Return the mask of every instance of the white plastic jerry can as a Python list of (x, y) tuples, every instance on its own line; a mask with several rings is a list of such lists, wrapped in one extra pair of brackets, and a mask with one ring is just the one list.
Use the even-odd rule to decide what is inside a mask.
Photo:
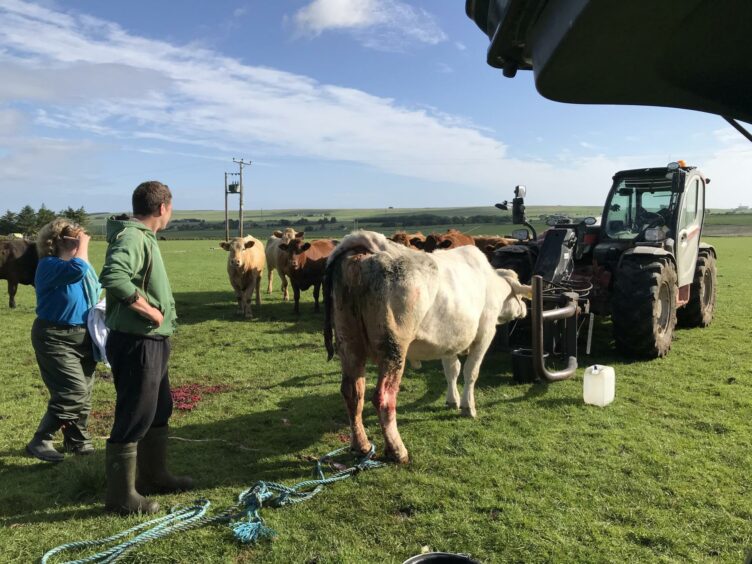
[(603, 407), (609, 404), (614, 400), (615, 394), (615, 372), (613, 368), (609, 366), (599, 365), (593, 365), (585, 369), (583, 384), (583, 398), (585, 403), (598, 406)]

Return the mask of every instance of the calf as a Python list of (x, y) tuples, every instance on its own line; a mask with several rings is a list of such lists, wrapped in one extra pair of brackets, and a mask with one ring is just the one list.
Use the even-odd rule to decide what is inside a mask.
[(0, 242), (0, 279), (7, 279), (9, 299), (9, 308), (16, 308), (15, 297), (19, 283), (33, 286), (38, 260), (36, 244), (32, 241), (24, 240), (9, 240)]
[(292, 283), (294, 296), (294, 312), (299, 315), (299, 308), (300, 292), (306, 290), (312, 286), (315, 304), (314, 311), (319, 312), (319, 294), (327, 259), (338, 242), (329, 239), (317, 240), (310, 242), (304, 242), (298, 237), (286, 243), (280, 244), (279, 248), (287, 255), (289, 268), (288, 272)]
[(274, 231), (272, 235), (268, 240), (265, 249), (268, 281), (267, 294), (271, 294), (272, 290), (272, 283), (274, 271), (278, 272), (282, 282), (283, 301), (289, 300), (287, 275), (283, 264), (280, 264), (280, 254), (279, 245), (288, 242), (294, 238), (302, 238), (305, 232), (297, 232), (292, 228), (287, 227), (284, 231)]
[(260, 306), (260, 286), (261, 274), (265, 266), (265, 255), (263, 245), (260, 241), (249, 235), (243, 238), (237, 237), (225, 242), (220, 243), (221, 247), (229, 252), (227, 266), (228, 274), (238, 302), (240, 312), (245, 318), (252, 319), (251, 299), (255, 289), (257, 307)]
[(410, 248), (419, 249), (418, 244), (423, 243), (427, 237), (420, 232), (410, 234), (404, 231), (396, 231), (389, 239), (394, 242)]
[(464, 234), (455, 229), (450, 229), (445, 233), (433, 233), (427, 236), (423, 242), (413, 240), (413, 244), (418, 248), (430, 253), (438, 249), (447, 249), (470, 245), (474, 245), (475, 243), (472, 237)]
[[(328, 259), (324, 283), (325, 317), (324, 339), (330, 360), (335, 352), (332, 337), (334, 331), (342, 372), (341, 391), (344, 397), (351, 424), (351, 448), (363, 454), (371, 448), (361, 420), (365, 389), (365, 364), (369, 358), (378, 366), (379, 378), (373, 398), (384, 436), (386, 456), (402, 463), (408, 461), (408, 453), (399, 435), (396, 420), (397, 396), (406, 360), (441, 359), (448, 384), (446, 398), (447, 405), (456, 409), (458, 403), (464, 415), (475, 416), (474, 387), (482, 360), (494, 336), (496, 325), (527, 315), (522, 297), (530, 297), (531, 287), (521, 285), (513, 271), (492, 269), (484, 255), (473, 245), (433, 254), (413, 252), (375, 232), (359, 231), (345, 237)], [(464, 370), (464, 391), (460, 400), (456, 384), (461, 366), (458, 357), (467, 354)]]

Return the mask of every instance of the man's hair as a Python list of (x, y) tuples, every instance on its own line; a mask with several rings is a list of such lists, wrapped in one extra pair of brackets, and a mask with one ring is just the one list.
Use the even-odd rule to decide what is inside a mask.
[(132, 202), (133, 214), (137, 216), (150, 216), (154, 215), (159, 211), (161, 204), (168, 205), (172, 199), (172, 195), (168, 186), (157, 181), (148, 181), (140, 184), (134, 191), (132, 197)]

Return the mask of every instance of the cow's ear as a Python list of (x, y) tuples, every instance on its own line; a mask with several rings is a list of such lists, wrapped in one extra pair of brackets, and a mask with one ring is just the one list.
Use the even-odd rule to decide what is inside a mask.
[(221, 241), (220, 244), (221, 248), (227, 251), (228, 250), (230, 249), (230, 243), (226, 241)]
[(310, 249), (311, 245), (309, 242), (305, 242), (300, 248), (302, 253), (303, 252), (306, 251), (309, 249)]
[(452, 241), (448, 239), (446, 239), (440, 242), (437, 248), (446, 249), (452, 246)]
[(486, 252), (492, 253), (491, 252), (495, 251), (496, 247), (494, 245), (490, 244), (487, 244), (485, 248)]
[(304, 236), (304, 231), (299, 231), (301, 232), (296, 232), (295, 237), (298, 238), (303, 238)]
[(288, 251), (289, 247), (290, 246), (286, 243), (281, 243), (278, 248), (283, 251)]
[(283, 232), (278, 230), (277, 230), (273, 232), (273, 236), (278, 237), (276, 238), (280, 238), (283, 236)]
[(339, 240), (332, 239), (331, 241), (333, 245), (337, 246), (340, 242)]
[(254, 246), (256, 242), (255, 240), (250, 240), (245, 243), (245, 247), (246, 249), (250, 248)]
[(415, 238), (410, 239), (410, 244), (416, 247), (416, 248), (423, 249), (425, 244), (425, 241), (417, 237)]

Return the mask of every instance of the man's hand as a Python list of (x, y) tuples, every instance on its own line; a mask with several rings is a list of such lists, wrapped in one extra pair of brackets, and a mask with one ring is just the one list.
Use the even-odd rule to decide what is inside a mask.
[(164, 316), (160, 310), (150, 305), (146, 299), (139, 295), (136, 301), (128, 306), (131, 309), (135, 311), (140, 315), (150, 321), (157, 327), (161, 326), (164, 320)]

